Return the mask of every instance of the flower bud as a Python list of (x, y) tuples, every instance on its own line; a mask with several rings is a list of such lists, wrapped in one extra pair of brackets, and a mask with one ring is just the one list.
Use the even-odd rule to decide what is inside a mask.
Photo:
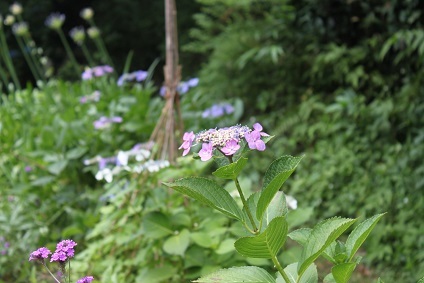
[(21, 22), (13, 24), (12, 28), (12, 32), (16, 35), (19, 36), (23, 36), (27, 34), (28, 34), (28, 24), (25, 22)]
[(64, 14), (58, 13), (52, 13), (46, 18), (45, 25), (54, 30), (60, 30), (66, 18)]
[(80, 14), (81, 18), (82, 18), (88, 21), (89, 20), (91, 20), (94, 14), (94, 12), (92, 8), (88, 7), (81, 10)]
[(100, 32), (98, 28), (96, 27), (91, 27), (87, 29), (87, 33), (90, 38), (95, 39), (93, 38), (98, 38), (100, 34)]
[(7, 15), (4, 21), (4, 24), (8, 26), (12, 26), (15, 22), (15, 17), (12, 15)]
[(16, 16), (21, 14), (23, 10), (23, 9), (21, 4), (17, 2), (14, 2), (9, 8), (10, 12), (14, 15), (16, 15)]

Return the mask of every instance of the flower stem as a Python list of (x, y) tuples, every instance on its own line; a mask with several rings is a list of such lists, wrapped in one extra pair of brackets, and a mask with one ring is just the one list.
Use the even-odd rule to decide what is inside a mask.
[(253, 229), (254, 233), (256, 234), (258, 231), (258, 229), (256, 225), (253, 217), (243, 193), (238, 180), (236, 177), (234, 180), (235, 184), (240, 196), (243, 203), (243, 205), (246, 210), (248, 216), (251, 222)]
[(82, 42), (81, 46), (80, 46), (87, 61), (90, 67), (96, 66), (95, 65), (94, 60), (92, 58), (85, 44), (83, 43)]
[(283, 278), (286, 283), (290, 283), (290, 279), (289, 278), (283, 269), (278, 260), (276, 256), (274, 256), (273, 255), (272, 260), (275, 266), (279, 272), (281, 274)]
[(2, 29), (0, 29), (0, 44), (2, 47), (3, 52), (2, 53), (3, 58), (7, 68), (8, 68), (9, 71), (13, 81), (14, 81), (15, 86), (19, 91), (21, 88), (21, 86), (16, 74), (16, 72), (11, 59), (8, 46), (6, 41), (5, 36)]
[(44, 267), (46, 268), (49, 273), (54, 279), (57, 283), (61, 283), (52, 273), (44, 262), (43, 263)]
[(71, 268), (70, 259), (68, 262), (69, 269), (68, 267), (68, 279), (69, 281), (67, 282), (71, 283), (71, 277), (70, 279), (71, 275)]
[(81, 71), (77, 62), (74, 55), (73, 54), (72, 50), (69, 45), (68, 41), (67, 41), (62, 29), (57, 29), (57, 31), (64, 46), (67, 54), (78, 76), (80, 76)]
[(24, 57), (34, 77), (36, 81), (40, 81), (41, 79), (38, 74), (37, 70), (36, 70), (34, 65), (33, 65), (32, 61), (27, 53), (22, 39), (17, 35), (16, 34), (16, 39)]

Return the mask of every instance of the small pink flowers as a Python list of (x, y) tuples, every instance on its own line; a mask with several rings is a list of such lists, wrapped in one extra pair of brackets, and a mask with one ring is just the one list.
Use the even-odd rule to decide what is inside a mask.
[(44, 261), (44, 259), (48, 258), (48, 257), (51, 253), (51, 251), (44, 247), (42, 247), (38, 249), (30, 254), (29, 261), (33, 261), (38, 260)]
[(253, 130), (246, 126), (242, 126), (238, 125), (224, 128), (215, 129), (211, 129), (195, 134), (192, 132), (185, 133), (183, 137), (183, 143), (178, 149), (184, 149), (182, 156), (187, 155), (194, 143), (196, 144), (201, 143), (202, 147), (198, 154), (202, 161), (206, 161), (212, 158), (215, 149), (227, 156), (231, 156), (233, 155), (242, 148), (242, 143), (248, 145), (250, 149), (262, 151), (266, 148), (265, 142), (260, 138), (264, 136), (270, 136), (266, 133), (262, 132), (263, 128), (258, 122), (253, 125)]
[(87, 276), (85, 277), (84, 277), (78, 280), (76, 283), (90, 283), (94, 280), (93, 276)]
[(104, 74), (113, 73), (113, 71), (114, 71), (112, 67), (108, 65), (104, 65), (102, 66), (98, 66), (91, 68), (87, 68), (82, 74), (82, 79), (85, 80), (90, 80), (94, 77), (100, 77), (106, 75)]

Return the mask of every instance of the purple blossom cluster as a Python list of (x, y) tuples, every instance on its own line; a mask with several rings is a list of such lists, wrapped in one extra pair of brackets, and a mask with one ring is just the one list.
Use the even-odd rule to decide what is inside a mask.
[(234, 112), (234, 108), (231, 104), (227, 103), (222, 103), (218, 104), (215, 104), (209, 108), (203, 111), (202, 116), (204, 118), (215, 118), (230, 114)]
[(110, 118), (103, 116), (97, 120), (93, 122), (95, 129), (104, 129), (109, 127), (114, 123), (122, 123), (123, 120), (122, 117), (116, 116)]
[(34, 251), (30, 254), (29, 261), (35, 261), (37, 260), (44, 261), (45, 258), (46, 260), (51, 253), (51, 251), (45, 247), (42, 247)]
[(50, 261), (51, 262), (57, 261), (64, 262), (68, 259), (74, 257), (74, 252), (75, 254), (74, 247), (78, 244), (71, 240), (63, 240), (57, 244), (55, 252), (52, 255)]
[(82, 79), (85, 80), (90, 80), (94, 77), (100, 77), (113, 72), (114, 71), (112, 67), (108, 65), (101, 65), (103, 66), (98, 66), (91, 68), (86, 68), (86, 69), (82, 74)]
[(212, 158), (215, 149), (228, 156), (234, 155), (241, 147), (241, 142), (245, 141), (250, 149), (262, 151), (266, 149), (265, 142), (260, 138), (263, 136), (270, 136), (266, 133), (262, 132), (263, 128), (260, 123), (255, 123), (252, 130), (246, 126), (242, 126), (238, 125), (224, 128), (206, 130), (196, 134), (192, 132), (186, 132), (183, 137), (183, 143), (178, 149), (184, 149), (182, 156), (184, 156), (188, 154), (193, 145), (201, 143), (202, 147), (198, 154), (203, 162)]
[[(199, 79), (197, 78), (193, 78), (186, 81), (181, 81), (177, 87), (177, 91), (180, 95), (184, 94), (188, 92), (190, 88), (192, 88), (198, 85), (199, 81)], [(165, 96), (166, 92), (166, 87), (164, 86), (162, 86), (160, 90), (160, 94), (163, 98)]]
[(100, 100), (101, 92), (97, 90), (92, 93), (92, 94), (80, 97), (80, 103), (83, 104), (90, 102), (98, 102)]
[(120, 76), (117, 82), (118, 86), (122, 86), (125, 82), (129, 82), (133, 81), (140, 82), (144, 81), (147, 77), (148, 76), (148, 72), (146, 71), (140, 70), (130, 73), (125, 73)]
[(76, 283), (90, 283), (95, 279), (91, 276), (87, 276), (85, 277), (84, 277), (78, 280)]

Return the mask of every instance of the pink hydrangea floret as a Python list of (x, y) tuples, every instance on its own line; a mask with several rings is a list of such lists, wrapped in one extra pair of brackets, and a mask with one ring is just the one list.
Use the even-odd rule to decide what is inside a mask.
[(226, 155), (232, 155), (236, 153), (239, 148), (240, 150), (240, 146), (237, 141), (238, 140), (232, 140), (228, 141), (226, 145), (220, 150)]
[(251, 132), (246, 134), (245, 137), (246, 140), (250, 149), (255, 149), (260, 151), (264, 151), (266, 148), (265, 142), (261, 140), (262, 135), (263, 136), (270, 136), (266, 133), (262, 131), (263, 127), (259, 123), (255, 123), (253, 126), (254, 130)]
[(180, 149), (184, 149), (182, 156), (183, 154), (183, 156), (187, 155), (190, 150), (190, 149), (195, 138), (195, 134), (191, 131), (192, 132), (186, 132), (183, 137), (183, 144), (178, 148)]
[(213, 144), (211, 143), (203, 143), (202, 145), (202, 149), (200, 150), (198, 154), (200, 157), (202, 161), (206, 161), (210, 159), (212, 156), (213, 148)]

